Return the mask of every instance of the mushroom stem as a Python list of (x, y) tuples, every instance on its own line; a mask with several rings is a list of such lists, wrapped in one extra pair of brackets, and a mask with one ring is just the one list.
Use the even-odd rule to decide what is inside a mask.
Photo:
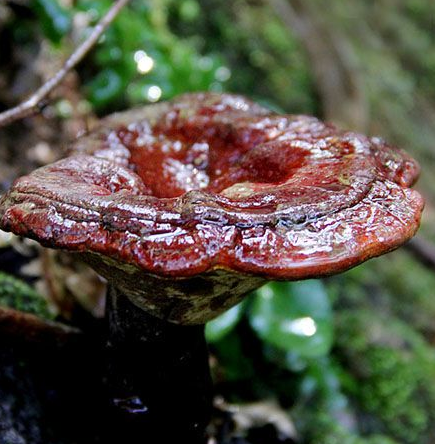
[[(107, 316), (109, 325), (108, 354), (109, 359), (107, 381), (113, 418), (111, 426), (121, 434), (124, 441), (129, 436), (128, 442), (132, 444), (141, 439), (153, 437), (158, 438), (159, 442), (185, 442), (202, 444), (206, 442), (205, 429), (210, 419), (212, 400), (212, 385), (208, 360), (208, 352), (204, 334), (204, 325), (194, 326), (181, 326), (154, 317), (135, 305), (115, 288), (110, 287), (107, 304)], [(118, 427), (121, 420), (123, 427)]]

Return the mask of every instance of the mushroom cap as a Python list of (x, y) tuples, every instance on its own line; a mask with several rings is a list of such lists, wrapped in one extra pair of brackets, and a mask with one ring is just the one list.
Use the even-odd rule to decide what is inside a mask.
[(423, 204), (422, 197), (410, 187), (419, 175), (419, 166), (410, 156), (379, 139), (339, 130), (312, 117), (276, 114), (240, 96), (224, 94), (199, 93), (184, 95), (172, 101), (114, 114), (102, 120), (98, 128), (77, 140), (71, 148), (71, 156), (18, 179), (0, 202), (0, 228), (38, 240), (43, 245), (83, 253), (83, 257), (137, 304), (159, 316), (175, 322), (198, 323), (210, 319), (240, 300), (243, 295), (262, 284), (265, 279), (295, 280), (334, 274), (394, 249), (413, 236), (418, 227)]

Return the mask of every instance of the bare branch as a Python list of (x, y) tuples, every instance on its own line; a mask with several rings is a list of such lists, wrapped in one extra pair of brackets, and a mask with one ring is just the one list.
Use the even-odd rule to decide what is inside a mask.
[(94, 28), (89, 36), (83, 43), (79, 45), (57, 73), (43, 84), (35, 93), (26, 100), (15, 107), (0, 113), (0, 127), (4, 126), (14, 121), (34, 114), (40, 110), (43, 106), (46, 98), (52, 91), (56, 87), (61, 83), (69, 71), (77, 65), (97, 42), (101, 36), (120, 11), (130, 0), (117, 0), (97, 24)]

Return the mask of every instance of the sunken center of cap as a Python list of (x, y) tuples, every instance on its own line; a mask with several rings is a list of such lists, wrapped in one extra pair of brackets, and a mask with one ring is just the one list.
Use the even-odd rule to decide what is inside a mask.
[(265, 127), (271, 124), (260, 117), (249, 127), (244, 125), (231, 127), (224, 123), (208, 122), (200, 116), (185, 120), (181, 125), (177, 119), (164, 119), (151, 127), (148, 123), (136, 123), (115, 130), (116, 137), (129, 152), (129, 168), (136, 172), (152, 195), (161, 198), (171, 198), (180, 196), (189, 191), (196, 190), (203, 190), (213, 193), (218, 193), (238, 183), (256, 183), (279, 184), (285, 182), (299, 168), (305, 164), (310, 151), (295, 146), (289, 141), (271, 141), (270, 132)]

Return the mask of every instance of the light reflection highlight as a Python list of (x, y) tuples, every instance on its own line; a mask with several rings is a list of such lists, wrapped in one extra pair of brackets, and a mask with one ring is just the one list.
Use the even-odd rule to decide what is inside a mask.
[(146, 52), (142, 50), (139, 50), (135, 52), (134, 57), (137, 67), (137, 71), (142, 74), (145, 74), (149, 72), (153, 69), (155, 63), (153, 58), (150, 57)]
[(147, 99), (151, 102), (156, 102), (160, 99), (162, 95), (162, 91), (160, 87), (156, 85), (154, 85), (150, 87), (149, 88), (146, 95), (147, 95)]
[(281, 323), (281, 330), (286, 333), (292, 333), (301, 336), (305, 336), (309, 337), (314, 335), (317, 331), (317, 327), (315, 321), (310, 317), (305, 317), (296, 319), (285, 321)]

